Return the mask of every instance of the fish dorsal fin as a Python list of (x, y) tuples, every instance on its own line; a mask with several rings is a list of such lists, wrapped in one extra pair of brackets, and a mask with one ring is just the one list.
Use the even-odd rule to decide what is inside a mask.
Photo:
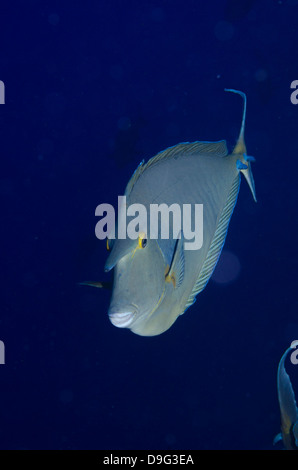
[(184, 233), (180, 232), (180, 238), (177, 239), (174, 251), (172, 262), (168, 272), (166, 273), (165, 280), (167, 282), (172, 282), (175, 289), (179, 288), (183, 281), (184, 277), (185, 264), (184, 249), (184, 241), (183, 234)]
[(163, 151), (158, 153), (155, 157), (151, 158), (144, 166), (144, 170), (156, 164), (162, 160), (172, 158), (176, 159), (180, 156), (185, 155), (195, 154), (200, 155), (213, 155), (221, 157), (227, 156), (228, 152), (225, 140), (215, 142), (201, 142), (199, 141), (191, 143), (187, 142), (178, 144)]
[(253, 157), (247, 156), (246, 146), (244, 137), (246, 116), (246, 105), (247, 101), (245, 93), (237, 90), (231, 89), (225, 89), (225, 91), (234, 93), (238, 94), (242, 97), (244, 102), (242, 120), (241, 127), (238, 139), (232, 154), (241, 156), (238, 164), (238, 168), (244, 176), (248, 184), (254, 199), (257, 203), (256, 194), (254, 180), (251, 168), (251, 161), (255, 161)]
[(127, 185), (125, 190), (125, 194), (126, 196), (129, 195), (134, 185), (143, 171), (144, 160), (142, 160), (134, 172)]
[(189, 298), (182, 313), (195, 302), (196, 295), (204, 289), (215, 267), (221, 252), (225, 239), (230, 219), (235, 206), (239, 190), (240, 181), (240, 177), (238, 173), (233, 183), (227, 200), (220, 217), (211, 243), (205, 260)]
[(207, 155), (221, 157), (227, 156), (228, 152), (225, 140), (214, 142), (199, 142), (199, 141), (191, 143), (187, 142), (178, 144), (158, 153), (157, 155), (151, 158), (148, 162), (144, 164), (144, 159), (138, 166), (127, 185), (125, 193), (128, 197), (133, 187), (143, 172), (149, 168), (163, 160), (169, 159), (171, 158), (176, 159), (180, 156), (193, 155), (191, 154), (203, 155)]

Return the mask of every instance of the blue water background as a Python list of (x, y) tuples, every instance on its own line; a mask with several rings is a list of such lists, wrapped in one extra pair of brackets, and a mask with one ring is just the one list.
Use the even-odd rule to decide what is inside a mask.
[[(284, 349), (298, 336), (297, 273), (297, 130), (298, 108), (290, 102), (290, 83), (298, 78), (297, 27), (298, 1), (219, 1), (181, 0), (39, 1), (0, 3), (0, 79), (5, 82), (6, 104), (0, 107), (1, 280), (0, 340), (5, 342), (6, 364), (0, 367), (0, 447), (4, 449), (270, 449), (280, 425), (276, 388), (276, 368)], [(225, 87), (243, 90), (248, 98), (246, 137), (248, 153), (257, 159), (253, 167), (258, 201), (255, 205), (244, 179), (224, 248), (238, 258), (241, 268), (235, 281), (221, 284), (211, 280), (192, 308), (163, 335), (147, 339), (112, 326), (108, 320), (109, 292), (78, 286), (79, 281), (112, 279), (102, 271), (107, 254), (104, 243), (95, 239), (95, 207), (102, 202), (115, 204), (139, 161), (181, 141), (226, 139), (230, 150), (235, 144), (240, 127), (242, 107), (241, 98), (224, 92)], [(289, 369), (294, 382), (297, 369)]]

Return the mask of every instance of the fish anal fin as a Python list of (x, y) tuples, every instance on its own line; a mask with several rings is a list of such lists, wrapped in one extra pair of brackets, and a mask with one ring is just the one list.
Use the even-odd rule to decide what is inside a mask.
[(183, 235), (181, 231), (180, 237), (177, 240), (171, 265), (168, 270), (168, 272), (166, 268), (165, 275), (165, 281), (173, 284), (174, 288), (175, 289), (179, 288), (183, 281), (184, 277), (185, 260), (184, 255), (184, 250)]
[(240, 177), (238, 173), (233, 183), (227, 200), (219, 219), (208, 253), (201, 270), (198, 274), (198, 277), (188, 300), (185, 305), (184, 310), (181, 314), (185, 312), (195, 301), (196, 296), (204, 289), (211, 276), (221, 252), (225, 239), (230, 219), (237, 199), (240, 182)]

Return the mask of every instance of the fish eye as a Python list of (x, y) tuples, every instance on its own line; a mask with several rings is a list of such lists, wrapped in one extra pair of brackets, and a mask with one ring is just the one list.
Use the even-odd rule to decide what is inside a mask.
[(141, 233), (139, 236), (138, 243), (138, 247), (141, 248), (145, 248), (145, 247), (147, 244), (147, 239), (145, 233)]

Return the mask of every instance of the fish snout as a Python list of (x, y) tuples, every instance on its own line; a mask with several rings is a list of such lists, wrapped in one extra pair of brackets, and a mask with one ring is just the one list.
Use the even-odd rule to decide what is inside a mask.
[(113, 313), (109, 313), (109, 318), (112, 324), (117, 327), (122, 328), (128, 327), (133, 321), (135, 316), (134, 312), (115, 312)]

